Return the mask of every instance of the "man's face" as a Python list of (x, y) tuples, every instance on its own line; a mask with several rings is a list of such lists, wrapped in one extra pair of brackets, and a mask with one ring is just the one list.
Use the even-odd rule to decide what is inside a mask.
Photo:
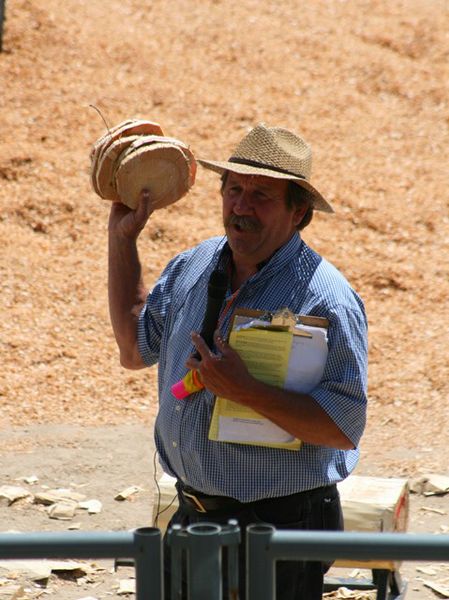
[(233, 253), (234, 260), (256, 265), (269, 257), (290, 238), (305, 213), (306, 209), (287, 208), (286, 197), (288, 184), (287, 180), (278, 179), (262, 176), (243, 175), (229, 172), (222, 191), (223, 201), (223, 221), (229, 244)]

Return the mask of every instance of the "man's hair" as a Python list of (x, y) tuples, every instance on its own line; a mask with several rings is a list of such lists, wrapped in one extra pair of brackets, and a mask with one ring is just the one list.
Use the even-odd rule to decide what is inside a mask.
[(307, 210), (304, 215), (301, 221), (297, 226), (297, 230), (303, 230), (312, 220), (314, 211), (311, 194), (305, 189), (292, 181), (288, 181), (286, 200), (288, 208), (296, 209), (304, 207), (302, 206), (307, 206)]
[[(288, 184), (286, 196), (286, 203), (288, 208), (297, 210), (305, 205), (307, 206), (307, 210), (297, 227), (298, 231), (304, 229), (312, 220), (314, 211), (312, 202), (312, 198), (310, 194), (307, 190), (296, 184), (292, 181), (288, 181)], [(223, 193), (227, 178), (230, 172), (226, 170), (221, 174), (221, 193)]]

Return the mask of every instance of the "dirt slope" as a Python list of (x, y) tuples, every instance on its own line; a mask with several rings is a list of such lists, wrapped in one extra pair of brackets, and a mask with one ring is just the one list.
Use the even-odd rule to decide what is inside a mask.
[[(446, 351), (449, 314), (449, 238), (447, 145), (448, 141), (449, 13), (445, 0), (372, 1), (258, 2), (254, 0), (154, 1), (124, 0), (65, 0), (18, 0), (8, 3), (3, 52), (0, 56), (0, 276), (1, 422), (2, 426), (45, 422), (99, 425), (152, 421), (156, 405), (156, 371), (126, 372), (120, 368), (108, 318), (106, 288), (106, 224), (109, 205), (93, 194), (88, 181), (90, 146), (106, 127), (90, 105), (98, 106), (110, 126), (133, 115), (159, 121), (166, 133), (188, 142), (196, 156), (224, 159), (248, 127), (260, 121), (300, 131), (314, 148), (313, 182), (336, 207), (336, 216), (317, 215), (304, 238), (344, 272), (365, 300), (370, 323), (370, 415), (363, 450), (380, 472), (394, 476), (422, 470), (445, 471), (448, 461), (447, 441), (449, 364)], [(221, 230), (216, 177), (200, 169), (194, 190), (182, 201), (156, 215), (143, 234), (140, 245), (148, 286), (173, 254)]]

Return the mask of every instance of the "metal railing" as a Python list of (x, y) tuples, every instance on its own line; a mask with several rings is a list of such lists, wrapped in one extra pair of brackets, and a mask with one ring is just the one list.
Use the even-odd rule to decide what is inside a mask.
[(449, 561), (449, 535), (383, 533), (317, 532), (280, 531), (269, 525), (252, 525), (247, 528), (247, 593), (246, 600), (272, 600), (275, 596), (275, 560), (317, 560), (332, 561), (338, 559), (350, 559), (359, 561), (378, 560), (415, 561)]
[(84, 559), (101, 558), (130, 558), (134, 559), (136, 578), (136, 600), (162, 600), (163, 589), (161, 531), (155, 528), (141, 528), (131, 532), (82, 532), (60, 533), (20, 533), (0, 534), (0, 558), (9, 559), (70, 558)]
[[(320, 532), (280, 531), (269, 525), (252, 525), (247, 528), (247, 589), (246, 600), (273, 600), (275, 592), (275, 565), (277, 560), (322, 560), (329, 561), (337, 559), (414, 561), (420, 560), (449, 562), (449, 535), (382, 533)], [(116, 532), (26, 533), (0, 534), (0, 558), (8, 559), (65, 558), (133, 558), (136, 574), (136, 600), (162, 600), (164, 588), (162, 562), (163, 553), (160, 530), (153, 528), (143, 528), (130, 532)], [(223, 546), (227, 546), (229, 594), (233, 598), (237, 598), (238, 568), (237, 550), (239, 541), (239, 529), (235, 522), (223, 527), (212, 523), (203, 523), (189, 526), (185, 531), (174, 527), (169, 533), (169, 543), (172, 554), (172, 598), (179, 598), (181, 591), (180, 565), (183, 552), (187, 552), (188, 598), (196, 600), (214, 600), (221, 597), (221, 555)]]

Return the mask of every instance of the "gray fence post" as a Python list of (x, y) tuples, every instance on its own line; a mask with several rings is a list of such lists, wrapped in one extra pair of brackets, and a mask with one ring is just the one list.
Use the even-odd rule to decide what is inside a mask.
[(183, 546), (183, 534), (181, 525), (175, 523), (169, 530), (167, 534), (168, 544), (170, 547), (170, 596), (171, 600), (182, 599), (182, 568)]
[(241, 540), (239, 524), (237, 520), (232, 519), (228, 521), (228, 529), (227, 536), (229, 540), (228, 547), (228, 583), (229, 591), (228, 595), (230, 600), (238, 600), (239, 592), (239, 545)]
[(162, 556), (161, 533), (159, 529), (147, 527), (149, 528), (140, 528), (134, 531), (135, 564), (136, 586), (136, 600), (147, 600), (151, 599), (158, 600), (163, 600), (163, 573)]
[(221, 600), (222, 596), (222, 575), (221, 571), (222, 555), (220, 541), (221, 526), (211, 523), (199, 523), (190, 525), (186, 529), (188, 540), (187, 567), (188, 577), (188, 600)]
[(179, 525), (172, 526), (168, 532), (167, 538), (171, 553), (170, 579), (171, 600), (180, 600), (182, 592), (182, 565), (186, 564), (186, 573), (188, 600), (222, 600), (223, 587), (222, 570), (222, 547), (227, 546), (228, 566), (228, 597), (234, 599), (238, 598), (238, 548), (240, 540), (240, 530), (236, 521), (230, 520), (225, 527), (214, 523), (202, 522), (189, 525), (184, 529)]
[(275, 596), (275, 571), (276, 565), (269, 552), (272, 536), (276, 530), (273, 526), (267, 525), (249, 525), (247, 529), (246, 568), (246, 596), (247, 600), (272, 600)]

